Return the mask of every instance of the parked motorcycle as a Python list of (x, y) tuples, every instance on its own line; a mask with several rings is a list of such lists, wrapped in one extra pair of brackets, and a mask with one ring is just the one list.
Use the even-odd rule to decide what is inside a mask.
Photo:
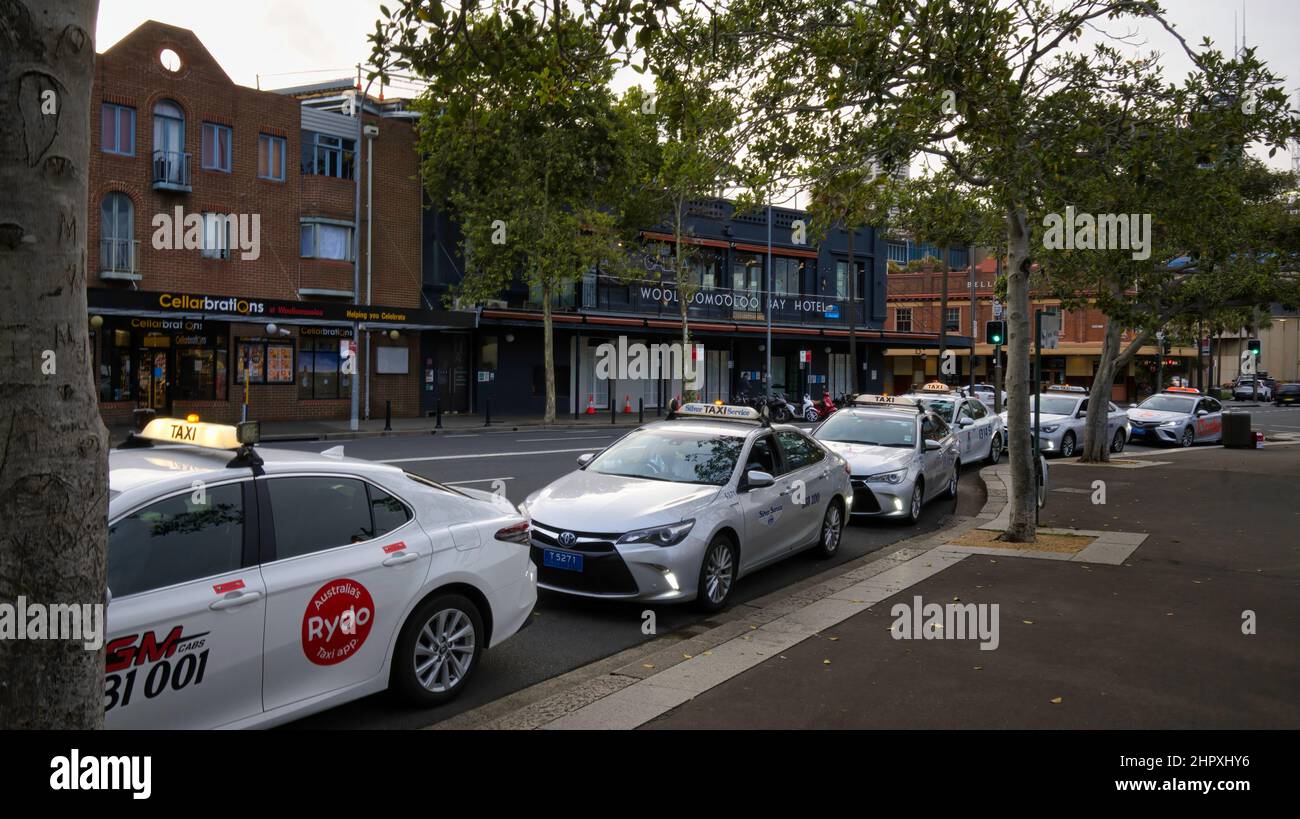
[(828, 393), (823, 393), (822, 399), (814, 403), (809, 395), (805, 394), (801, 411), (801, 415), (805, 421), (814, 423), (823, 420), (838, 409)]

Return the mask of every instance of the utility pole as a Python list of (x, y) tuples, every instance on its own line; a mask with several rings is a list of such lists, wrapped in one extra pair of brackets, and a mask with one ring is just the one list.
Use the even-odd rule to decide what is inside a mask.
[(772, 211), (770, 201), (767, 207), (767, 247), (766, 270), (766, 292), (764, 293), (766, 322), (766, 340), (765, 349), (766, 353), (765, 388), (765, 394), (769, 399), (772, 394), (772, 373), (771, 369), (772, 353), (772, 319), (771, 315), (772, 263)]
[(972, 243), (968, 248), (968, 264), (970, 279), (969, 283), (970, 331), (971, 338), (968, 364), (970, 393), (974, 397), (975, 377), (975, 360), (976, 340), (978, 333), (976, 294), (975, 267), (974, 257), (975, 253), (975, 247)]
[(943, 368), (947, 346), (946, 329), (946, 318), (948, 306), (949, 278), (947, 266), (943, 265), (945, 269), (942, 273), (940, 322), (939, 335), (939, 358), (937, 372), (940, 381), (947, 381), (944, 377)]

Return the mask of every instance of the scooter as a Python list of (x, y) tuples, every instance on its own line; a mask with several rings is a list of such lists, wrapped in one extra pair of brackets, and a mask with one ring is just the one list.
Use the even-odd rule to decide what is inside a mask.
[(826, 418), (838, 409), (828, 394), (824, 394), (818, 402), (813, 402), (809, 395), (805, 394), (801, 411), (802, 418), (808, 422), (817, 422)]

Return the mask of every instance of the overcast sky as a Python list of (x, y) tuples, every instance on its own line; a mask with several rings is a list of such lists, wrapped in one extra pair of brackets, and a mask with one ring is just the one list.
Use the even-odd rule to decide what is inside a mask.
[[(283, 87), (354, 75), (356, 63), (365, 62), (370, 52), (365, 38), (378, 20), (380, 0), (221, 0), (214, 2), (163, 0), (101, 0), (97, 35), (98, 49), (102, 52), (146, 20), (152, 19), (193, 30), (236, 83), (265, 88)], [(1240, 39), (1244, 7), (1246, 39), (1275, 72), (1285, 78), (1288, 91), (1300, 89), (1300, 3), (1294, 0), (1164, 0), (1176, 28), (1193, 46), (1207, 35), (1225, 50), (1232, 46), (1235, 25)], [(1167, 79), (1182, 78), (1191, 65), (1171, 37), (1156, 26), (1147, 26), (1137, 31), (1142, 51), (1158, 50), (1165, 55)], [(1291, 160), (1281, 151), (1270, 163), (1279, 168), (1288, 168)], [(631, 85), (637, 75), (630, 71), (620, 78), (619, 86)], [(396, 88), (389, 95), (401, 95), (404, 89)]]

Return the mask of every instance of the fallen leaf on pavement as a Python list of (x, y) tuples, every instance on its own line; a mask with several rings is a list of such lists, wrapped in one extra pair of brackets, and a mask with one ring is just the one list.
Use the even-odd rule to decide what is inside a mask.
[(1064, 700), (1060, 697), (1056, 697), (1049, 700), (1053, 704), (1061, 704)]

